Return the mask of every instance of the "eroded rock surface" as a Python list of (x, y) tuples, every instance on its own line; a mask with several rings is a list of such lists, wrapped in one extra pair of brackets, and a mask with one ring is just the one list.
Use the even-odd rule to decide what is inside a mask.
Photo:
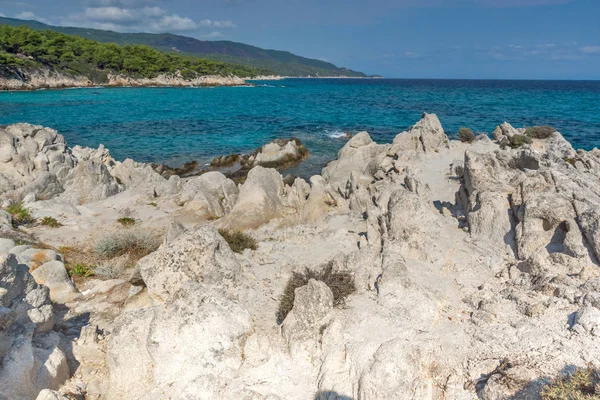
[[(41, 162), (40, 147), (27, 126), (7, 127), (0, 146), (0, 181), (17, 190), (48, 194), (52, 199), (26, 202), (38, 216), (50, 211), (66, 225), (55, 229), (32, 226), (27, 229), (51, 239), (73, 230), (80, 236), (114, 223), (121, 207), (132, 207), (141, 214), (134, 223), (145, 230), (163, 223), (166, 232), (160, 248), (140, 260), (129, 278), (89, 279), (75, 287), (65, 273), (59, 252), (18, 245), (13, 239), (0, 240), (0, 257), (7, 257), (2, 265), (0, 299), (0, 323), (23, 324), (29, 336), (17, 336), (14, 329), (0, 330), (0, 350), (6, 363), (27, 358), (6, 355), (24, 347), (34, 355), (40, 339), (65, 333), (65, 338), (41, 346), (52, 361), (44, 378), (6, 387), (23, 398), (56, 399), (66, 393), (84, 393), (95, 399), (391, 399), (406, 394), (419, 399), (536, 399), (547, 378), (589, 363), (600, 366), (600, 263), (600, 150), (576, 151), (558, 132), (521, 142), (510, 139), (526, 133), (504, 122), (494, 133), (495, 142), (483, 137), (468, 144), (448, 139), (437, 116), (425, 113), (419, 122), (388, 144), (376, 144), (365, 131), (354, 136), (318, 176), (286, 182), (276, 170), (255, 166), (241, 185), (214, 171), (194, 178), (164, 178), (146, 164), (113, 161), (106, 150), (57, 148), (59, 164)], [(258, 241), (258, 248), (234, 254), (216, 229), (244, 230)], [(314, 279), (323, 271), (352, 277), (355, 286), (344, 299), (337, 298), (342, 280)], [(0, 370), (0, 379), (34, 376), (27, 363), (19, 361), (18, 369)], [(78, 369), (61, 373), (60, 343), (72, 343), (66, 359)], [(297, 273), (312, 274), (290, 294), (284, 290)], [(14, 233), (10, 216), (0, 213), (0, 232)], [(60, 136), (47, 131), (47, 141), (61, 145)], [(15, 129), (28, 144), (14, 145)], [(53, 311), (48, 298), (61, 303), (61, 312)], [(74, 174), (85, 178), (81, 184), (68, 183)], [(283, 321), (277, 320), (285, 301), (288, 307)]]

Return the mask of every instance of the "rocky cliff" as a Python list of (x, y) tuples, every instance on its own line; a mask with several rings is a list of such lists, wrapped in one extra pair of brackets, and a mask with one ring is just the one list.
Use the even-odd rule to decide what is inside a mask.
[[(94, 399), (536, 399), (553, 378), (588, 365), (600, 365), (600, 263), (600, 150), (577, 151), (557, 132), (533, 136), (504, 123), (495, 133), (495, 141), (481, 135), (470, 143), (448, 139), (436, 115), (424, 114), (422, 120), (387, 144), (376, 144), (365, 131), (352, 137), (320, 175), (286, 184), (278, 171), (258, 166), (249, 170), (245, 183), (236, 184), (217, 171), (184, 180), (176, 175), (166, 179), (143, 163), (114, 161), (106, 149), (69, 148), (55, 130), (23, 124), (0, 129), (0, 200), (10, 212), (0, 212), (2, 268), (0, 272), (0, 333), (0, 395), (13, 399), (89, 398)], [(241, 251), (225, 233), (243, 231), (257, 242)], [(31, 214), (17, 232), (13, 227), (21, 222), (17, 208)], [(56, 220), (56, 227), (43, 223), (45, 217)]]

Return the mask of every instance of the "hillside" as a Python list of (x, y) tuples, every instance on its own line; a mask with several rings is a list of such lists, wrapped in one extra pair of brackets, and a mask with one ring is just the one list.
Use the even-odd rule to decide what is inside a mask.
[(341, 68), (327, 62), (299, 56), (286, 51), (268, 50), (246, 44), (229, 41), (202, 41), (194, 38), (171, 34), (125, 33), (85, 28), (52, 26), (35, 21), (29, 21), (0, 17), (0, 24), (14, 26), (26, 26), (36, 30), (49, 30), (82, 37), (103, 43), (130, 44), (146, 45), (161, 51), (180, 53), (208, 58), (215, 60), (236, 63), (252, 67), (267, 69), (278, 75), (287, 76), (338, 76), (365, 77), (365, 74), (345, 68)]
[[(145, 45), (120, 45), (112, 43), (102, 43), (72, 35), (47, 30), (41, 31), (25, 27), (14, 27), (3, 25), (0, 29), (0, 77), (4, 80), (0, 86), (5, 89), (49, 87), (82, 86), (82, 81), (88, 85), (169, 85), (243, 84), (243, 79), (271, 73), (270, 71), (246, 66), (184, 55), (162, 52)], [(32, 84), (36, 80), (41, 83)]]

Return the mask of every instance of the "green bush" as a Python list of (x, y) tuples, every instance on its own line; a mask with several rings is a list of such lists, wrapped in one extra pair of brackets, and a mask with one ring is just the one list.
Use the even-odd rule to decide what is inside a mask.
[(134, 218), (128, 217), (122, 217), (118, 219), (117, 222), (126, 227), (129, 227), (135, 225), (136, 221)]
[(536, 126), (531, 128), (530, 128), (525, 131), (525, 135), (532, 138), (539, 139), (545, 139), (551, 137), (556, 131), (557, 130), (549, 126)]
[(48, 226), (52, 228), (57, 228), (61, 226), (62, 226), (62, 224), (58, 222), (55, 218), (51, 217), (44, 217), (41, 221), (41, 225)]
[(13, 226), (17, 227), (21, 225), (25, 225), (33, 223), (35, 220), (32, 216), (29, 210), (24, 206), (22, 202), (12, 202), (5, 210), (12, 216)]
[(258, 247), (257, 241), (251, 236), (247, 234), (242, 232), (219, 229), (219, 234), (223, 237), (230, 247), (233, 252), (240, 253), (247, 249), (256, 250)]
[(277, 315), (277, 323), (281, 324), (293, 307), (295, 296), (295, 290), (300, 287), (307, 285), (310, 279), (314, 279), (325, 283), (331, 290), (333, 294), (334, 306), (340, 306), (344, 304), (346, 298), (356, 290), (353, 275), (347, 272), (333, 272), (333, 262), (331, 262), (319, 270), (313, 270), (307, 269), (303, 272), (293, 272), (292, 276), (288, 282), (281, 297)]
[(70, 268), (69, 272), (71, 276), (85, 277), (89, 277), (94, 275), (94, 272), (92, 268), (84, 264), (76, 264)]
[(600, 400), (600, 373), (596, 368), (590, 367), (578, 369), (569, 375), (557, 378), (552, 383), (541, 390), (540, 395), (542, 400)]
[(533, 143), (531, 137), (524, 135), (519, 134), (515, 134), (509, 139), (509, 143), (508, 144), (511, 148), (515, 149), (520, 147), (524, 145), (525, 144), (529, 144)]
[(461, 142), (472, 143), (475, 139), (476, 138), (474, 132), (469, 128), (461, 127), (458, 132), (459, 136)]

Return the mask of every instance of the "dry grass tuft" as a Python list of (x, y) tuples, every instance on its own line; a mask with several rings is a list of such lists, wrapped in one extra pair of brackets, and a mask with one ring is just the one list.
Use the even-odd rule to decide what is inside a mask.
[(13, 222), (13, 226), (17, 227), (21, 225), (27, 225), (35, 222), (35, 221), (28, 208), (24, 207), (23, 202), (17, 202), (13, 201), (5, 210), (11, 215)]
[(476, 138), (474, 132), (469, 128), (467, 128), (463, 127), (459, 129), (458, 134), (461, 142), (472, 143)]
[(30, 273), (34, 271), (42, 265), (46, 260), (46, 253), (43, 251), (37, 251), (32, 258), (33, 265), (30, 267), (29, 271)]
[(292, 276), (288, 282), (280, 299), (279, 308), (277, 314), (277, 323), (281, 324), (293, 307), (295, 296), (295, 290), (300, 287), (307, 285), (310, 279), (314, 279), (325, 283), (331, 290), (333, 294), (334, 306), (340, 306), (344, 304), (347, 297), (356, 291), (353, 274), (346, 272), (334, 272), (332, 261), (323, 268), (319, 270), (313, 270), (307, 269), (303, 272), (293, 272)]
[(525, 131), (525, 135), (532, 138), (539, 139), (545, 139), (551, 137), (556, 131), (557, 130), (549, 126), (536, 126), (531, 128), (530, 128)]
[(251, 236), (243, 232), (219, 229), (219, 233), (226, 241), (229, 245), (232, 251), (239, 253), (243, 252), (246, 249), (256, 250), (258, 247), (257, 241)]
[(578, 369), (571, 374), (567, 376), (560, 377), (556, 379), (549, 385), (543, 388), (540, 393), (542, 400), (600, 400), (600, 371), (590, 366)]

